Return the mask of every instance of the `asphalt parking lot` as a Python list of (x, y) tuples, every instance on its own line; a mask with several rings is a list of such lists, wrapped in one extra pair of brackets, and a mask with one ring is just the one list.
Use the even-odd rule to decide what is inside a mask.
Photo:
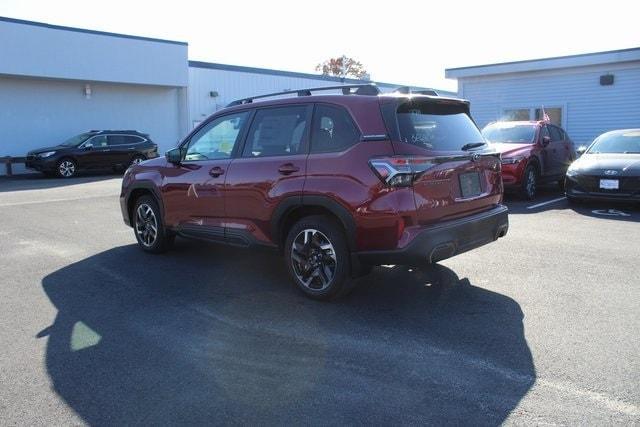
[(179, 239), (175, 250), (157, 257), (138, 251), (132, 231), (123, 224), (118, 207), (119, 176), (92, 176), (65, 181), (39, 178), (0, 179), (0, 350), (0, 425), (85, 424), (428, 424), (640, 424), (640, 267), (640, 209), (597, 204), (571, 208), (556, 189), (547, 189), (535, 203), (508, 198), (511, 228), (506, 238), (423, 271), (391, 266), (376, 268), (349, 297), (331, 304), (307, 300), (289, 282), (282, 260), (274, 252), (253, 252)]

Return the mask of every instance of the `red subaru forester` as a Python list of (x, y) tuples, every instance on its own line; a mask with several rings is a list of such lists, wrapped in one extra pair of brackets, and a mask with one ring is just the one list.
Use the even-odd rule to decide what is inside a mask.
[(483, 137), (469, 115), (468, 101), (415, 94), (380, 94), (374, 85), (341, 86), (342, 95), (310, 95), (325, 88), (294, 91), (297, 96), (254, 102), (269, 95), (239, 100), (208, 118), (163, 158), (154, 159), (130, 167), (124, 175), (120, 200), (125, 223), (132, 226), (141, 249), (156, 253), (167, 249), (177, 235), (243, 246), (267, 246), (283, 252), (291, 276), (298, 287), (311, 298), (330, 299), (344, 294), (352, 287), (352, 278), (367, 272), (371, 265), (392, 264), (418, 265), (442, 260), (493, 241), (507, 233), (508, 222), (507, 208), (501, 204), (503, 195), (500, 155), (487, 151)]

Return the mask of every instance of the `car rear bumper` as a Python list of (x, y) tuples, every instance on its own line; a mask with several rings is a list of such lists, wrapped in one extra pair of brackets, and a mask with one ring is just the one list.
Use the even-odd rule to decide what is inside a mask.
[(506, 235), (508, 228), (508, 208), (502, 205), (498, 206), (488, 211), (462, 218), (426, 227), (419, 231), (411, 241), (405, 247), (393, 250), (360, 252), (356, 254), (361, 263), (367, 264), (382, 265), (386, 264), (415, 265), (440, 261), (492, 242)]

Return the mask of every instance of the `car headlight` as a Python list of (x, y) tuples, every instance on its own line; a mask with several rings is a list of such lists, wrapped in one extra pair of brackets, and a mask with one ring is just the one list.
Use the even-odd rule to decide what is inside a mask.
[(567, 169), (566, 176), (571, 177), (578, 175), (579, 171), (579, 169), (575, 167), (570, 167)]
[(55, 151), (51, 151), (49, 152), (38, 153), (37, 155), (38, 157), (43, 158), (49, 157), (55, 154), (57, 152)]
[(526, 158), (523, 156), (513, 156), (515, 157), (510, 157), (502, 158), (501, 161), (502, 164), (516, 164), (520, 162)]

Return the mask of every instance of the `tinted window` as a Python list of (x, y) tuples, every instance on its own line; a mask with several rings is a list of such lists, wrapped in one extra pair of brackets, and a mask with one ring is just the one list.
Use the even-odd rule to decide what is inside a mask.
[(320, 152), (341, 151), (354, 144), (359, 141), (359, 133), (349, 115), (345, 110), (341, 108), (323, 105), (318, 105), (315, 110), (313, 124), (311, 134), (311, 152)]
[(144, 139), (140, 137), (131, 135), (125, 135), (124, 137), (126, 142), (124, 143), (129, 144), (136, 144), (140, 143), (144, 141)]
[(110, 146), (123, 145), (128, 143), (126, 137), (123, 135), (110, 135), (107, 137), (108, 145)]
[(71, 138), (62, 143), (61, 145), (68, 146), (77, 146), (79, 145), (88, 139), (92, 134), (93, 133), (84, 133), (79, 135), (78, 135)]
[(554, 126), (547, 126), (549, 129), (550, 134), (552, 141), (559, 141), (563, 139), (560, 130)]
[(396, 113), (401, 141), (407, 143), (419, 146), (428, 150), (441, 151), (459, 151), (465, 144), (484, 142), (484, 138), (472, 120), (464, 111), (464, 107), (457, 105), (446, 105), (429, 102), (420, 102), (415, 100), (406, 102), (399, 106)]
[(234, 147), (237, 144), (239, 135), (249, 115), (247, 111), (239, 113), (233, 114), (221, 117), (214, 120), (206, 125), (195, 134), (191, 139), (185, 155), (185, 160), (188, 161), (230, 158)]
[(489, 142), (500, 143), (533, 143), (534, 141), (536, 127), (533, 125), (518, 125), (507, 122), (498, 122), (487, 126), (482, 130), (482, 134)]
[(107, 137), (106, 135), (100, 135), (92, 138), (87, 142), (91, 143), (94, 147), (106, 147), (108, 146)]
[(640, 153), (640, 130), (631, 130), (605, 134), (598, 137), (588, 151), (588, 153)]
[(247, 137), (243, 157), (257, 157), (287, 155), (302, 153), (305, 129), (307, 122), (307, 106), (291, 106), (293, 107), (271, 108), (257, 111)]

